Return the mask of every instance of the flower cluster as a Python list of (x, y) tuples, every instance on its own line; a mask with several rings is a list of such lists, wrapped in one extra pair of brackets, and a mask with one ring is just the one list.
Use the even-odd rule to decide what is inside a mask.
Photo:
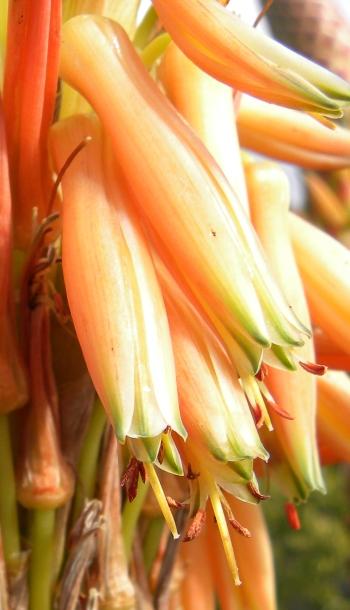
[[(317, 170), (340, 170), (350, 165), (350, 131), (332, 123), (350, 101), (350, 85), (334, 74), (291, 51), (242, 22), (223, 2), (208, 0), (155, 0), (142, 22), (138, 21), (139, 0), (8, 0), (8, 29), (0, 34), (4, 63), (0, 118), (0, 607), (36, 610), (88, 608), (179, 608), (212, 609), (217, 596), (223, 609), (276, 609), (271, 549), (259, 502), (268, 498), (267, 471), (284, 493), (292, 526), (299, 527), (295, 505), (314, 491), (325, 492), (320, 464), (349, 460), (349, 380), (345, 373), (350, 364), (350, 252), (340, 241), (289, 210), (289, 181), (278, 162), (256, 160), (240, 146)], [(316, 201), (331, 209), (320, 178), (315, 174), (308, 176)], [(347, 223), (343, 207), (334, 226), (339, 230)]]

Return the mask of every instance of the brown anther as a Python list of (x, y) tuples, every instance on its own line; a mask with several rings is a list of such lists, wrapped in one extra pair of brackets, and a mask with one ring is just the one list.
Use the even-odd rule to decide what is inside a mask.
[(253, 496), (254, 497), (260, 501), (269, 499), (270, 497), (270, 495), (268, 495), (262, 494), (252, 481), (250, 481), (247, 485), (248, 488), (250, 492)]
[(180, 509), (181, 508), (185, 508), (186, 506), (185, 504), (176, 500), (170, 496), (166, 496), (166, 499), (168, 504), (170, 508)]
[(167, 425), (163, 432), (163, 434), (167, 434), (171, 432), (171, 426)]
[(309, 362), (304, 362), (300, 361), (299, 363), (302, 368), (308, 372), (317, 376), (323, 376), (327, 371), (327, 366), (321, 364)]
[(199, 509), (195, 515), (183, 539), (184, 542), (187, 542), (193, 540), (198, 537), (202, 529), (206, 519), (206, 513), (204, 509)]
[(259, 370), (255, 375), (255, 376), (258, 380), (259, 381), (263, 382), (265, 378), (266, 378), (268, 374), (268, 370), (267, 366), (263, 363), (262, 363)]
[(229, 522), (234, 529), (240, 534), (245, 537), (249, 538), (251, 537), (251, 533), (248, 529), (241, 525), (241, 523), (232, 516), (232, 517), (229, 518)]
[(164, 459), (165, 450), (164, 449), (164, 445), (162, 441), (160, 444), (160, 445), (157, 457), (159, 463), (162, 464)]
[(267, 0), (261, 11), (259, 13), (253, 25), (254, 28), (257, 27), (260, 22), (267, 13), (271, 7), (274, 1), (275, 0)]
[(200, 475), (200, 473), (195, 473), (192, 469), (190, 462), (188, 465), (186, 477), (189, 480), (193, 480), (197, 479)]
[(146, 476), (145, 469), (143, 463), (138, 461), (134, 456), (130, 461), (130, 462), (121, 478), (121, 486), (125, 487), (127, 496), (130, 503), (136, 498), (139, 476), (141, 476), (142, 481), (145, 482)]
[(285, 511), (288, 522), (291, 528), (295, 530), (299, 530), (301, 529), (301, 525), (299, 515), (296, 507), (293, 503), (287, 502), (285, 505)]
[(265, 396), (265, 401), (268, 407), (268, 408), (272, 409), (275, 413), (284, 418), (288, 420), (294, 420), (295, 418), (288, 412), (277, 405), (277, 403), (273, 401), (268, 399)]
[(263, 413), (261, 407), (257, 404), (253, 405), (251, 405), (252, 410), (255, 423), (257, 428), (261, 428), (264, 422), (264, 418)]

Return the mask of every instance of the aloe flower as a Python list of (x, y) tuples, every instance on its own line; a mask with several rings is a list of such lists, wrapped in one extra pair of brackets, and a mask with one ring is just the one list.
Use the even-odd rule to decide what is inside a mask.
[(0, 97), (0, 262), (0, 385), (0, 413), (5, 413), (23, 405), (27, 399), (27, 383), (24, 368), (17, 341), (14, 320), (14, 307), (11, 296), (12, 232), (12, 220), (11, 216), (12, 208), (10, 189), (8, 162), (2, 102)]
[[(294, 257), (288, 229), (289, 186), (287, 178), (281, 169), (271, 163), (259, 163), (248, 165), (246, 173), (252, 220), (263, 245), (272, 270), (285, 294), (288, 303), (293, 307), (304, 324), (310, 326), (310, 318), (301, 280)], [(286, 459), (294, 474), (301, 497), (307, 496), (309, 492), (315, 489), (323, 490), (323, 485), (317, 451), (316, 430), (316, 378), (300, 367), (293, 372), (269, 368), (266, 383), (279, 408), (289, 415), (291, 419), (281, 417), (272, 411), (271, 415), (274, 426)], [(314, 362), (313, 342), (309, 339), (304, 345), (293, 350), (294, 358), (302, 363)]]
[[(101, 15), (113, 19), (119, 23), (131, 37), (135, 34), (137, 16), (140, 0), (129, 0), (126, 2), (123, 0), (64, 0), (63, 5), (63, 22), (79, 14), (92, 14)], [(91, 108), (85, 99), (76, 91), (70, 87), (66, 83), (62, 83), (61, 89), (60, 110), (60, 118), (62, 119), (75, 114), (91, 112)]]
[(183, 54), (173, 42), (166, 50), (156, 73), (168, 97), (180, 113), (188, 122), (201, 139), (215, 159), (233, 188), (238, 197), (241, 204), (248, 213), (249, 209), (240, 149), (237, 135), (235, 114), (231, 88), (216, 80), (201, 70)]
[(318, 379), (318, 398), (317, 421), (318, 440), (321, 458), (322, 462), (326, 464), (344, 462), (349, 463), (350, 457), (349, 437), (350, 433), (350, 381), (348, 375), (340, 371), (328, 371), (324, 377)]
[(101, 130), (96, 120), (86, 117), (74, 117), (56, 125), (51, 132), (51, 147), (56, 167), (60, 167), (72, 149), (88, 135), (93, 138), (63, 179), (63, 267), (68, 300), (77, 335), (93, 382), (119, 439), (124, 442), (126, 437), (155, 439), (155, 446), (150, 451), (156, 459), (163, 431), (169, 426), (179, 434), (185, 436), (178, 409), (174, 367), (167, 320), (163, 302), (150, 255), (139, 223), (129, 206), (127, 188), (107, 149), (104, 150)]
[(179, 395), (181, 415), (191, 439), (203, 444), (213, 457), (222, 462), (235, 461), (258, 457), (267, 461), (268, 455), (261, 443), (250, 412), (249, 407), (235, 370), (212, 331), (195, 311), (190, 309), (185, 301), (169, 282), (163, 283), (163, 288), (170, 327), (175, 359), (177, 384)]
[(313, 323), (321, 328), (339, 348), (342, 351), (349, 352), (350, 330), (350, 281), (349, 277), (350, 259), (350, 250), (321, 230), (293, 214), (289, 215), (289, 227), (295, 255), (298, 266), (303, 282)]
[(349, 130), (339, 126), (323, 124), (304, 113), (265, 102), (243, 94), (240, 103), (237, 118), (237, 125), (240, 143), (244, 147), (277, 159), (312, 169), (325, 170), (336, 169), (349, 166), (350, 161), (350, 145)]
[(30, 405), (26, 414), (26, 424), (24, 430), (24, 436), (17, 476), (17, 495), (20, 502), (25, 507), (35, 509), (52, 509), (63, 505), (71, 498), (74, 489), (73, 473), (62, 454), (60, 443), (57, 407), (57, 399), (50, 359), (49, 313), (46, 306), (37, 304), (31, 315), (30, 326), (30, 340), (29, 367), (31, 387), (31, 396)]
[(332, 73), (295, 53), (246, 24), (215, 0), (171, 0), (153, 0), (153, 4), (163, 25), (176, 43), (191, 60), (214, 77), (237, 89), (270, 102), (289, 107), (330, 116), (338, 117), (342, 115), (341, 108), (350, 101), (350, 85)]
[(29, 247), (33, 226), (33, 208), (37, 209), (37, 219), (41, 220), (46, 216), (51, 186), (51, 179), (49, 167), (47, 145), (48, 130), (53, 118), (57, 87), (61, 21), (61, 0), (23, 0), (19, 2), (10, 0), (8, 8), (9, 13), (3, 94), (5, 118), (8, 143), (11, 183), (13, 198), (14, 230), (15, 245), (23, 249)]
[[(202, 294), (229, 331), (238, 331), (253, 342), (269, 347), (272, 341), (286, 345), (301, 344), (306, 330), (297, 320), (286, 304), (267, 270), (262, 253), (251, 227), (232, 190), (212, 158), (200, 142), (174, 111), (146, 72), (126, 36), (119, 26), (105, 19), (89, 16), (74, 18), (65, 24), (61, 61), (61, 73), (63, 78), (80, 90), (95, 108), (110, 136), (114, 153), (129, 183), (137, 210), (147, 221), (172, 260), (174, 268), (179, 268), (187, 283), (197, 293)], [(143, 117), (141, 122), (135, 122), (135, 116)]]
[(305, 181), (308, 189), (311, 207), (313, 215), (320, 220), (330, 233), (337, 233), (347, 225), (349, 217), (349, 213), (346, 207), (325, 179), (315, 173), (308, 172), (305, 177)]

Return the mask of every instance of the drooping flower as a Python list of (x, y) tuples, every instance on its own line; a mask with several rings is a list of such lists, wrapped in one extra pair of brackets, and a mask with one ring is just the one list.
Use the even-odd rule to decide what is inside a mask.
[[(284, 172), (277, 166), (267, 162), (248, 165), (246, 173), (252, 220), (262, 243), (273, 272), (286, 297), (288, 303), (293, 307), (304, 324), (310, 326), (310, 318), (301, 280), (294, 257), (288, 230), (289, 184)], [(266, 382), (271, 393), (279, 408), (289, 415), (291, 419), (284, 418), (272, 411), (271, 416), (281, 447), (297, 481), (301, 497), (307, 496), (310, 491), (323, 489), (323, 485), (317, 451), (316, 428), (316, 378), (301, 367), (292, 372), (269, 367)], [(311, 338), (304, 345), (293, 350), (296, 361), (313, 362), (315, 356)]]
[(15, 330), (15, 318), (11, 284), (12, 246), (12, 211), (7, 152), (2, 101), (0, 97), (0, 393), (0, 413), (6, 413), (21, 406), (26, 402), (28, 394), (26, 377)]
[(296, 259), (303, 282), (307, 298), (313, 324), (320, 327), (341, 350), (349, 354), (350, 336), (350, 251), (335, 239), (303, 219), (291, 213), (289, 217), (289, 227)]
[(330, 72), (299, 55), (246, 24), (241, 19), (214, 0), (171, 0), (152, 0), (162, 23), (176, 43), (191, 60), (214, 77), (237, 89), (277, 104), (330, 116), (338, 117), (342, 115), (341, 108), (350, 101), (350, 85)]
[(162, 273), (162, 287), (168, 315), (175, 359), (177, 384), (182, 418), (191, 439), (205, 446), (215, 459), (224, 462), (260, 458), (266, 460), (268, 456), (261, 443), (245, 396), (239, 381), (237, 373), (222, 347), (212, 331), (201, 317), (188, 303), (169, 276)]
[[(105, 19), (89, 16), (74, 18), (65, 24), (61, 63), (62, 76), (84, 94), (99, 114), (111, 138), (114, 153), (129, 183), (138, 210), (147, 221), (190, 287), (212, 306), (217, 316), (230, 332), (236, 329), (247, 338), (263, 346), (269, 346), (271, 342), (289, 345), (302, 343), (305, 330), (287, 306), (267, 270), (261, 250), (245, 214), (220, 170), (204, 147), (165, 99), (146, 72), (126, 36), (119, 26)], [(135, 122), (135, 116), (143, 117), (141, 122)]]
[(174, 366), (166, 315), (162, 298), (149, 252), (140, 224), (129, 206), (126, 186), (109, 153), (103, 147), (101, 130), (96, 119), (79, 116), (54, 125), (51, 135), (51, 147), (56, 167), (60, 168), (71, 151), (88, 135), (93, 139), (76, 160), (63, 179), (63, 265), (66, 289), (71, 313), (80, 344), (93, 382), (120, 441), (124, 442), (126, 437), (153, 439), (155, 444), (149, 447), (152, 462), (156, 459), (164, 430), (169, 426), (182, 436), (186, 436), (178, 410)]
[(348, 166), (350, 162), (350, 140), (348, 130), (339, 126), (331, 126), (324, 125), (307, 114), (265, 102), (243, 94), (239, 107), (237, 122), (240, 143), (244, 147), (277, 159), (312, 169), (329, 170)]
[(31, 240), (33, 225), (33, 208), (35, 208), (39, 221), (46, 216), (51, 186), (47, 144), (48, 131), (53, 118), (57, 90), (61, 21), (61, 0), (23, 0), (9, 2), (9, 11), (3, 95), (6, 127), (8, 142), (11, 183), (13, 198), (14, 230), (15, 245), (23, 249), (27, 248)]
[(318, 397), (317, 420), (318, 440), (321, 458), (322, 462), (326, 464), (344, 462), (349, 463), (350, 459), (350, 446), (349, 442), (350, 432), (350, 383), (349, 376), (340, 371), (328, 371), (323, 377), (318, 379)]
[(241, 204), (248, 213), (249, 209), (245, 181), (236, 127), (236, 122), (231, 88), (216, 80), (201, 70), (183, 54), (173, 42), (168, 47), (162, 58), (157, 74), (168, 97), (180, 113), (188, 122), (201, 139), (215, 159), (233, 188)]

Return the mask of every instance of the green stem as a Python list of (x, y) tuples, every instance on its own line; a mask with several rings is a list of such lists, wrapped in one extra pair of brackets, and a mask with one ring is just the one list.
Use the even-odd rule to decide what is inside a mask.
[(157, 21), (158, 17), (153, 7), (150, 7), (136, 31), (134, 38), (134, 43), (135, 47), (141, 50), (146, 46), (152, 33), (152, 31)]
[(85, 499), (94, 497), (94, 493), (97, 474), (99, 452), (102, 438), (106, 422), (106, 417), (100, 401), (96, 399), (86, 434), (81, 451), (77, 469), (77, 486), (74, 503), (73, 514), (73, 523), (76, 521), (84, 505)]
[(154, 39), (144, 48), (140, 54), (141, 59), (143, 62), (146, 68), (150, 70), (157, 59), (159, 59), (166, 49), (171, 41), (171, 37), (166, 33), (161, 34)]
[(55, 548), (55, 509), (44, 510), (36, 509), (31, 513), (31, 530), (30, 534), (31, 542), (31, 549), (29, 573), (29, 610), (51, 610), (52, 583), (52, 571)]
[(155, 517), (150, 523), (146, 533), (143, 545), (143, 549), (144, 563), (147, 574), (148, 574), (152, 566), (157, 553), (159, 547), (159, 543), (164, 527), (165, 523), (163, 517)]
[(20, 556), (20, 545), (17, 508), (16, 495), (16, 488), (13, 463), (10, 432), (8, 416), (4, 414), (0, 414), (0, 523), (2, 532), (5, 560), (9, 569), (15, 569)]
[(136, 498), (132, 502), (126, 501), (122, 514), (122, 532), (124, 543), (126, 557), (128, 562), (130, 560), (133, 541), (135, 533), (137, 522), (143, 506), (147, 493), (149, 485), (147, 481), (144, 483), (139, 479)]

